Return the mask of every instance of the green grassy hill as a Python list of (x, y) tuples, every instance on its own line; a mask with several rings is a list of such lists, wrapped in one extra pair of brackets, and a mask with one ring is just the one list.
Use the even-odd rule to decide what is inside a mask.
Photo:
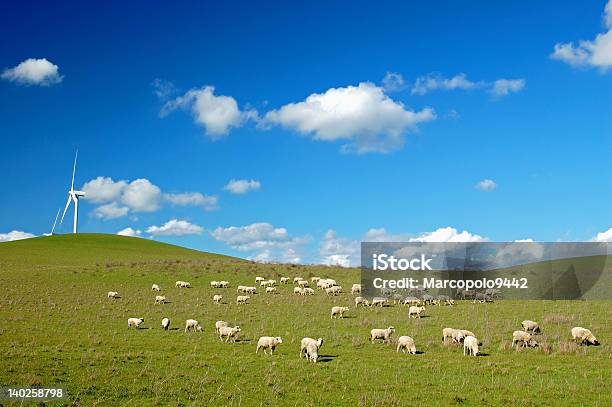
[[(0, 348), (4, 353), (0, 379), (1, 385), (59, 387), (67, 389), (70, 397), (58, 405), (104, 406), (109, 405), (419, 405), (612, 405), (609, 384), (612, 378), (612, 301), (502, 301), (484, 304), (461, 301), (454, 307), (428, 307), (422, 319), (408, 319), (405, 307), (355, 308), (350, 292), (331, 298), (317, 291), (315, 296), (293, 295), (293, 285), (280, 285), (277, 294), (256, 293), (247, 305), (235, 305), (236, 285), (253, 285), (255, 277), (333, 277), (347, 290), (360, 279), (359, 270), (319, 266), (263, 265), (229, 257), (193, 251), (148, 240), (104, 235), (64, 235), (0, 244)], [(469, 329), (483, 342), (482, 357), (464, 357), (461, 346), (441, 344), (441, 330), (445, 327)], [(368, 343), (369, 329), (395, 326), (395, 336), (408, 335), (414, 337), (419, 355), (396, 354), (394, 344)], [(509, 346), (512, 334), (525, 318), (540, 322), (544, 334), (538, 336), (539, 348), (516, 351)], [(300, 339), (305, 336), (325, 338), (320, 363), (312, 364), (298, 357)], [(590, 327), (603, 345), (596, 347), (578, 347), (569, 340), (571, 326)], [(241, 339), (235, 343), (221, 343), (213, 330), (218, 319), (242, 326)], [(281, 336), (284, 340), (273, 356), (255, 355), (256, 340), (262, 335)], [(196, 318), (205, 329), (203, 333), (183, 333), (185, 319)], [(330, 308), (336, 304), (351, 307), (346, 319), (330, 319)], [(154, 306), (153, 282), (160, 285), (169, 303)], [(127, 329), (128, 317), (145, 317), (143, 329)], [(210, 289), (210, 280), (229, 280), (229, 289)], [(190, 280), (192, 289), (175, 288), (175, 280)], [(172, 323), (170, 331), (160, 329), (161, 318), (170, 317)], [(214, 305), (212, 295), (223, 294), (223, 304)], [(107, 291), (118, 291), (121, 299), (107, 299)]]

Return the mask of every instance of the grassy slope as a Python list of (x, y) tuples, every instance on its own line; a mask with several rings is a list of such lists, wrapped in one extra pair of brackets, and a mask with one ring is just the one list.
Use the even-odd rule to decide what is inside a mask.
[[(235, 306), (235, 288), (216, 290), (208, 288), (208, 281), (226, 279), (233, 285), (251, 284), (256, 274), (267, 277), (320, 275), (334, 277), (344, 288), (359, 280), (359, 270), (316, 267), (253, 264), (236, 259), (192, 251), (145, 240), (99, 235), (63, 236), (0, 244), (0, 319), (0, 349), (4, 350), (0, 384), (63, 386), (80, 405), (201, 405), (211, 403), (222, 405), (305, 405), (336, 404), (345, 405), (484, 404), (549, 405), (558, 404), (611, 405), (610, 384), (612, 377), (612, 315), (609, 301), (583, 302), (498, 302), (490, 304), (459, 303), (455, 308), (428, 307), (426, 319), (409, 320), (403, 307), (355, 310), (349, 293), (330, 299), (319, 292), (312, 298), (291, 295), (292, 286), (281, 286), (279, 295), (256, 294), (249, 306)], [(484, 357), (464, 358), (459, 347), (441, 345), (441, 330), (445, 325), (473, 330), (484, 343)], [(367, 343), (369, 329), (394, 325), (398, 335), (411, 335), (422, 353), (414, 356), (396, 354), (393, 345)], [(517, 352), (509, 348), (510, 334), (527, 318), (539, 321), (543, 325), (542, 348)], [(297, 357), (301, 337), (322, 337), (327, 340), (322, 349), (322, 363), (308, 364)], [(577, 349), (569, 343), (569, 328), (578, 325), (590, 327), (604, 345)], [(242, 325), (242, 340), (234, 344), (221, 344), (214, 334), (214, 321), (221, 319)], [(164, 332), (158, 327), (163, 316), (170, 316), (174, 328), (181, 328), (186, 318), (197, 318), (206, 330), (199, 334), (184, 334), (181, 329)], [(254, 354), (259, 335), (281, 335), (284, 340), (273, 357)], [(150, 284), (158, 283), (171, 303), (154, 307)], [(334, 305), (349, 305), (349, 319), (331, 321), (328, 310)], [(147, 329), (127, 330), (126, 318), (142, 315)], [(178, 278), (192, 282), (193, 289), (176, 289), (174, 283)], [(226, 304), (215, 306), (211, 302), (212, 293), (222, 293)], [(116, 301), (106, 299), (106, 291), (117, 290), (124, 297)]]

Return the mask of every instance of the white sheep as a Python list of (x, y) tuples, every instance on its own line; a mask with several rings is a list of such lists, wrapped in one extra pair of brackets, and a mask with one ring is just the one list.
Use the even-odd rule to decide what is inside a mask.
[(518, 330), (513, 332), (513, 338), (511, 347), (512, 346), (513, 347), (520, 342), (522, 343), (522, 347), (526, 347), (530, 346), (532, 347), (537, 346), (537, 342), (532, 338), (532, 335), (524, 331), (523, 331)]
[(294, 287), (293, 292), (295, 294), (302, 294), (303, 289), (299, 287)]
[(373, 343), (375, 339), (381, 339), (384, 341), (382, 342), (387, 342), (395, 331), (394, 327), (392, 326), (389, 327), (385, 329), (372, 329), (370, 333), (370, 342)]
[(445, 328), (442, 330), (443, 336), (443, 343), (445, 343), (447, 339), (451, 339), (453, 343), (458, 343), (462, 341), (463, 340), (465, 336), (461, 330), (452, 328)]
[(154, 291), (160, 291), (160, 286), (157, 284), (153, 284), (151, 290)]
[(277, 292), (277, 288), (275, 287), (266, 287), (266, 293), (275, 293)]
[(178, 281), (176, 281), (175, 284), (176, 287), (181, 287), (181, 286), (184, 282), (180, 280)]
[(320, 277), (314, 276), (312, 277), (311, 278), (311, 282), (316, 284), (320, 279)]
[(257, 354), (260, 349), (263, 349), (264, 354), (267, 354), (265, 349), (270, 349), (270, 355), (272, 355), (277, 345), (282, 343), (282, 339), (283, 338), (279, 337), (261, 336), (263, 337), (260, 337), (257, 344), (256, 353)]
[(191, 287), (190, 283), (185, 281), (181, 281), (180, 288), (189, 288)]
[(599, 345), (599, 342), (589, 329), (584, 328), (580, 327), (573, 327), (571, 330), (572, 338), (580, 344), (585, 343), (595, 345)]
[(238, 296), (236, 300), (236, 303), (239, 304), (247, 304), (250, 297), (249, 295), (244, 295), (246, 296)]
[(307, 361), (312, 362), (316, 363), (317, 362), (319, 357), (318, 352), (318, 347), (314, 344), (311, 343), (307, 345), (306, 350)]
[(219, 288), (220, 286), (218, 281), (211, 281), (210, 284), (211, 288)]
[(382, 307), (386, 304), (388, 303), (388, 299), (383, 297), (374, 297), (371, 302), (372, 306), (378, 306)]
[(229, 326), (228, 322), (220, 320), (215, 322), (215, 329), (218, 334), (220, 328), (223, 327), (227, 327)]
[(403, 302), (404, 305), (419, 305), (421, 304), (421, 300), (419, 298), (411, 296), (407, 297), (406, 297)]
[(477, 338), (473, 336), (470, 335), (464, 338), (464, 355), (470, 355), (476, 356), (479, 352), (479, 342)]
[(237, 334), (241, 331), (240, 326), (229, 327), (225, 326), (226, 327), (220, 327), (218, 331), (220, 340), (223, 341), (223, 337), (227, 338), (226, 339), (225, 342), (227, 342), (231, 339), (235, 342)]
[(303, 278), (299, 277), (294, 277), (293, 282), (295, 284), (299, 281), (303, 280)]
[(167, 297), (158, 295), (158, 296), (155, 297), (155, 304), (165, 304), (166, 300), (166, 298)]
[(355, 305), (356, 309), (359, 305), (366, 306), (371, 306), (370, 302), (365, 298), (363, 297), (356, 297), (355, 300)]
[(425, 307), (423, 306), (410, 306), (408, 315), (410, 319), (411, 318), (413, 317), (416, 318), (421, 318), (421, 313), (425, 311)]
[(344, 313), (350, 310), (349, 309), (349, 308), (347, 307), (335, 306), (331, 308), (331, 317), (333, 320), (334, 316), (338, 316), (338, 318), (344, 318)]
[(290, 278), (288, 277), (281, 277), (280, 279), (280, 283), (283, 284), (288, 284), (290, 280)]
[(249, 286), (244, 289), (244, 293), (253, 294), (257, 293), (256, 292), (256, 287)]
[(301, 295), (305, 296), (306, 295), (314, 295), (315, 293), (315, 291), (311, 288), (306, 287), (301, 289)]
[(416, 354), (416, 348), (414, 340), (409, 336), (400, 336), (398, 339), (398, 345), (396, 351), (397, 353), (401, 349), (404, 354), (406, 350), (408, 350), (408, 352), (412, 354)]
[(219, 288), (228, 288), (229, 286), (229, 282), (224, 280), (219, 282)]
[(340, 286), (333, 286), (326, 288), (325, 291), (327, 295), (333, 295), (335, 296), (341, 293), (342, 293), (342, 287)]
[(218, 294), (213, 296), (213, 302), (217, 304), (220, 304), (222, 300), (223, 296)]
[(162, 319), (161, 324), (163, 330), (168, 330), (170, 325), (170, 319), (166, 317)]
[(301, 280), (297, 282), (298, 286), (303, 287), (308, 287), (309, 285), (308, 281), (305, 280)]
[(321, 347), (324, 341), (322, 338), (315, 339), (307, 337), (306, 337), (301, 340), (300, 354), (300, 358), (302, 358), (302, 355), (306, 353), (307, 357), (308, 356), (307, 349), (309, 345), (314, 345), (318, 351)]
[(192, 319), (187, 319), (185, 325), (185, 332), (193, 330), (195, 332), (200, 332), (204, 329), (198, 324), (200, 323), (196, 320)]
[(459, 331), (463, 334), (464, 337), (471, 336), (476, 337), (476, 335), (472, 332), (468, 330), (463, 330), (463, 329)]
[(265, 278), (258, 276), (255, 279), (255, 283), (258, 283), (265, 280)]
[(525, 332), (531, 331), (534, 333), (539, 332), (537, 333), (541, 332), (541, 330), (538, 323), (530, 320), (523, 320), (521, 324)]
[(353, 284), (351, 290), (351, 294), (360, 294), (362, 290), (362, 285), (360, 284)]
[(107, 295), (109, 299), (110, 298), (115, 299), (119, 298), (119, 294), (118, 292), (110, 291), (109, 291)]
[(144, 322), (144, 318), (140, 318), (132, 317), (127, 320), (128, 328), (134, 326), (137, 328), (139, 328), (140, 324), (141, 324)]

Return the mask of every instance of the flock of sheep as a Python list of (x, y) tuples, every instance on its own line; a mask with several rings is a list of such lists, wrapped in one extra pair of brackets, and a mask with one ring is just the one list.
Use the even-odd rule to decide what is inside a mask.
[[(394, 297), (394, 302), (408, 306), (408, 317), (420, 318), (425, 309), (425, 305), (455, 305), (454, 300), (444, 295), (434, 297), (428, 294), (422, 294), (420, 298), (411, 296), (404, 298)], [(463, 355), (478, 355), (481, 343), (473, 332), (464, 329), (444, 328), (442, 332), (442, 343), (463, 344)], [(311, 283), (331, 297), (344, 292), (335, 280), (312, 277), (310, 283), (300, 277), (295, 277), (293, 293), (297, 295), (315, 295), (315, 290), (309, 287)], [(522, 324), (522, 330), (515, 330), (512, 335), (512, 347), (532, 347), (539, 346), (534, 336), (542, 331), (538, 323), (526, 319)], [(319, 359), (319, 351), (323, 343), (323, 339), (303, 338), (300, 345), (300, 359), (305, 355), (308, 361), (315, 362)], [(241, 331), (240, 326), (230, 326), (226, 321), (216, 321), (215, 330), (221, 341), (235, 341)], [(599, 345), (598, 341), (589, 329), (574, 326), (571, 330), (572, 339), (579, 344)], [(266, 354), (268, 349), (272, 355), (277, 345), (283, 342), (281, 337), (263, 336), (257, 341), (256, 354), (261, 350)], [(395, 332), (395, 328), (391, 326), (384, 329), (371, 329), (369, 340), (372, 344), (378, 339), (387, 344)], [(257, 294), (257, 287), (238, 285), (237, 290), (236, 304), (248, 304), (252, 294)], [(397, 341), (396, 352), (402, 351), (417, 354), (415, 340), (409, 336), (400, 336)], [(386, 297), (375, 297), (370, 301), (358, 295), (354, 301), (356, 306), (383, 306), (391, 301)], [(276, 280), (256, 277), (255, 282), (270, 295), (278, 293)], [(202, 332), (203, 328), (196, 319), (187, 319), (184, 332)], [(332, 306), (330, 318), (344, 318), (344, 314), (349, 311), (349, 307), (341, 306)], [(129, 327), (139, 328), (145, 318), (130, 317), (127, 322)], [(229, 288), (229, 281), (211, 281), (209, 285), (213, 288)], [(353, 284), (350, 294), (357, 295), (361, 294), (362, 288), (361, 284)], [(191, 283), (184, 281), (177, 281), (174, 285), (178, 288), (191, 288)], [(166, 317), (161, 320), (162, 330), (169, 330), (170, 319)], [(166, 296), (156, 295), (154, 304), (165, 304)], [(222, 294), (216, 294), (211, 298), (215, 304), (220, 304), (223, 298)], [(108, 291), (108, 298), (115, 299), (120, 298), (117, 291)], [(280, 277), (280, 284), (290, 284), (290, 277)], [(158, 284), (152, 284), (151, 291), (161, 291)], [(488, 301), (494, 293), (486, 293), (485, 297)]]

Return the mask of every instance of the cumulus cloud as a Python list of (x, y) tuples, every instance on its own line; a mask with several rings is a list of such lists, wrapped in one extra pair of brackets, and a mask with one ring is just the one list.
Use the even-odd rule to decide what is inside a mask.
[(214, 93), (215, 88), (212, 86), (205, 86), (199, 89), (192, 89), (183, 95), (166, 103), (162, 108), (160, 114), (163, 117), (177, 109), (190, 109), (193, 115), (195, 122), (205, 128), (205, 134), (213, 139), (217, 139), (227, 135), (231, 128), (237, 128), (243, 125), (244, 121), (250, 119), (255, 119), (258, 113), (254, 110), (241, 111), (236, 100), (232, 97), (223, 95), (217, 96)]
[(430, 74), (417, 78), (411, 90), (412, 95), (424, 95), (433, 90), (451, 90), (460, 89), (467, 90), (482, 86), (484, 86), (482, 82), (478, 83), (468, 80), (466, 74), (461, 73), (451, 78), (444, 78), (438, 73), (430, 73)]
[(118, 232), (117, 231), (117, 235), (133, 237), (137, 237), (141, 236), (141, 230), (130, 228), (132, 227), (126, 227), (128, 228), (123, 229)]
[(398, 73), (391, 72), (387, 72), (382, 81), (383, 87), (385, 91), (390, 93), (393, 92), (397, 92), (405, 89), (407, 85), (402, 75)]
[(218, 198), (215, 196), (210, 196), (202, 194), (198, 192), (188, 192), (184, 193), (175, 193), (177, 194), (168, 193), (163, 195), (164, 199), (174, 205), (181, 206), (198, 206), (202, 207), (205, 211), (212, 211), (218, 209)]
[(250, 191), (260, 189), (261, 185), (259, 181), (251, 179), (251, 180), (242, 179), (238, 180), (232, 178), (224, 187), (224, 189), (234, 194), (244, 194)]
[(431, 232), (425, 232), (416, 237), (410, 238), (408, 242), (482, 242), (489, 240), (481, 236), (465, 231), (460, 232), (456, 229), (452, 227), (443, 227)]
[(5, 242), (20, 240), (36, 237), (36, 235), (22, 231), (14, 230), (7, 233), (0, 233), (0, 243)]
[(146, 232), (154, 236), (183, 236), (188, 235), (201, 234), (204, 229), (200, 226), (189, 222), (184, 220), (171, 219), (161, 226), (151, 226), (147, 228)]
[(33, 85), (48, 86), (62, 82), (63, 77), (59, 73), (59, 67), (49, 61), (45, 58), (39, 59), (29, 58), (12, 68), (7, 68), (1, 75), (2, 79), (19, 84), (28, 86)]
[(490, 179), (485, 179), (478, 182), (475, 186), (475, 188), (484, 191), (490, 191), (494, 190), (497, 186), (496, 182)]
[(341, 149), (345, 152), (367, 153), (372, 152), (389, 152), (401, 148), (404, 144), (407, 131), (416, 129), (418, 124), (435, 119), (435, 112), (428, 107), (418, 111), (409, 110), (400, 102), (394, 101), (386, 95), (383, 88), (368, 82), (342, 88), (332, 88), (323, 93), (310, 95), (304, 101), (288, 104), (276, 110), (269, 111), (265, 116), (264, 122), (279, 125), (313, 137), (314, 140), (334, 142), (339, 140), (347, 142)]
[(261, 222), (243, 226), (219, 227), (209, 233), (216, 239), (223, 242), (232, 248), (244, 252), (252, 251), (257, 252), (249, 258), (256, 261), (269, 262), (276, 262), (297, 263), (301, 262), (302, 258), (300, 253), (304, 245), (310, 241), (310, 236), (299, 236), (295, 237), (290, 235), (286, 228), (278, 227), (266, 222)]
[(320, 263), (331, 266), (349, 267), (358, 263), (360, 250), (360, 243), (355, 240), (339, 237), (333, 229), (329, 229), (325, 234), (320, 244), (319, 251), (320, 259)]
[(92, 215), (100, 219), (112, 219), (128, 215), (131, 212), (154, 212), (160, 209), (165, 202), (178, 206), (199, 206), (208, 211), (218, 209), (218, 197), (210, 196), (197, 192), (173, 193), (162, 193), (161, 189), (147, 179), (143, 178), (132, 181), (123, 180), (115, 181), (111, 178), (100, 176), (85, 183), (81, 189), (86, 192), (84, 199), (95, 204), (102, 204), (94, 209)]
[(603, 20), (604, 25), (607, 31), (599, 34), (592, 40), (583, 40), (575, 44), (571, 42), (555, 44), (553, 52), (550, 54), (550, 58), (564, 62), (575, 67), (593, 67), (602, 69), (604, 71), (612, 67), (612, 0), (609, 0), (604, 9)]
[(590, 240), (597, 242), (612, 242), (612, 227), (607, 230), (599, 233), (592, 239)]
[(515, 93), (520, 91), (524, 89), (525, 85), (525, 79), (497, 79), (493, 84), (489, 91), (494, 97), (499, 98), (506, 96), (511, 93)]
[(118, 218), (125, 216), (129, 213), (129, 208), (125, 206), (121, 206), (116, 202), (112, 202), (107, 204), (101, 205), (97, 207), (93, 210), (91, 214), (95, 217), (99, 219), (108, 220)]

